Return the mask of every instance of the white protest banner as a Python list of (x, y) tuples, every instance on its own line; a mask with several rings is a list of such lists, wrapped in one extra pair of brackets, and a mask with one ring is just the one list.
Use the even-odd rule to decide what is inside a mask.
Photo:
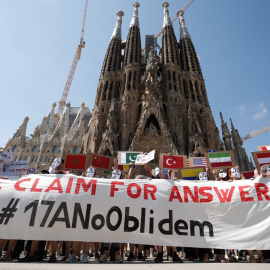
[(210, 181), (194, 181), (154, 179), (150, 180), (140, 179), (134, 180), (89, 178), (72, 175), (57, 175), (32, 175), (23, 177), (17, 182), (5, 180), (0, 182), (0, 239), (61, 240), (95, 242), (113, 242), (208, 248), (257, 249), (269, 249), (270, 237), (269, 233), (270, 229), (270, 179), (259, 177), (253, 181), (249, 180), (242, 180), (230, 182)]
[(12, 162), (14, 160), (14, 156), (11, 150), (6, 150), (8, 151), (3, 151), (0, 156), (0, 159), (4, 161), (6, 163)]
[(2, 170), (0, 173), (0, 175), (5, 176), (19, 176), (27, 174), (28, 163), (27, 159), (26, 161), (16, 161), (9, 163), (4, 163), (2, 169)]
[(137, 155), (136, 158), (135, 164), (145, 164), (154, 159), (155, 157), (155, 150), (152, 151), (145, 155), (146, 154)]

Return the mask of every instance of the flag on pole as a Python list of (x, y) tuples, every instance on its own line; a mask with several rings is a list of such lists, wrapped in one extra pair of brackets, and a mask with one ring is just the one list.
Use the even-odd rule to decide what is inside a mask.
[(143, 152), (118, 152), (118, 164), (122, 165), (126, 165), (130, 163), (135, 163), (137, 155), (143, 154), (141, 153)]
[(160, 167), (163, 168), (172, 169), (176, 169), (180, 168), (187, 167), (187, 156), (183, 155), (172, 155), (160, 154)]
[(233, 152), (231, 151), (218, 151), (220, 152), (211, 153), (207, 153), (206, 158), (208, 159), (206, 159), (210, 168), (227, 168), (235, 166), (235, 162)]
[(206, 158), (204, 157), (190, 157), (189, 159), (190, 163), (190, 167), (206, 167), (207, 165)]
[(86, 169), (86, 165), (87, 155), (79, 155), (67, 154), (65, 160), (65, 166), (64, 166), (66, 170), (84, 170)]
[(102, 168), (100, 169), (110, 170), (111, 168), (111, 157), (105, 156), (94, 154), (92, 156), (92, 160), (91, 165), (96, 168)]
[(187, 180), (196, 180), (198, 176), (199, 173), (204, 171), (204, 168), (187, 168), (189, 169), (184, 168), (186, 169), (181, 169), (180, 172), (180, 179)]

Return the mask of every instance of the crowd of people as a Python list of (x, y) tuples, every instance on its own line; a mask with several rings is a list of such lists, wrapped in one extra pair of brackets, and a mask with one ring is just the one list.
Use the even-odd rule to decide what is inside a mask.
[[(189, 247), (163, 246), (142, 245), (138, 243), (94, 243), (73, 241), (39, 241), (35, 240), (31, 241), (17, 240), (0, 239), (0, 250), (3, 254), (0, 261), (6, 261), (17, 260), (20, 262), (26, 262), (41, 261), (45, 259), (50, 263), (54, 263), (58, 261), (67, 262), (88, 262), (92, 256), (101, 263), (105, 263), (109, 260), (121, 263), (126, 258), (127, 261), (144, 261), (148, 258), (153, 258), (154, 263), (161, 263), (166, 259), (172, 262), (181, 263), (185, 260), (193, 261), (198, 260), (207, 263), (213, 258), (218, 262), (224, 263), (229, 262), (236, 262), (246, 254), (249, 255), (249, 261), (252, 263), (260, 262), (262, 263), (266, 262), (266, 258), (270, 258), (270, 251), (226, 249), (227, 247), (223, 249), (216, 249)], [(156, 168), (152, 171), (149, 164), (144, 164), (146, 175), (135, 175), (134, 165), (132, 162), (129, 166), (129, 171), (125, 174), (115, 168), (108, 178), (115, 179), (168, 179), (178, 180), (177, 177), (171, 177), (171, 171), (163, 168)], [(196, 181), (205, 181), (209, 180), (224, 181), (235, 181), (243, 179), (240, 170), (237, 166), (229, 169), (223, 169), (212, 170), (207, 167), (205, 172), (200, 172)], [(35, 169), (29, 169), (28, 174), (36, 173), (47, 174), (51, 173), (58, 174), (64, 174), (64, 160), (59, 158), (52, 163), (54, 164), (49, 171), (43, 169), (40, 173)], [(263, 165), (260, 172), (255, 169), (253, 180), (261, 174), (264, 178), (270, 178), (270, 165)], [(100, 178), (95, 172), (95, 168), (90, 167), (82, 173), (83, 176)], [(24, 257), (20, 257), (22, 252), (24, 252)]]

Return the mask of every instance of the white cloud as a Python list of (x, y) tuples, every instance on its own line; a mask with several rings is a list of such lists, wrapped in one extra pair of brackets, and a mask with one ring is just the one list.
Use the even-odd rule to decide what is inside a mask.
[(239, 107), (238, 105), (238, 111), (242, 112), (246, 110), (244, 109), (246, 109), (244, 105), (240, 105)]
[(264, 118), (268, 112), (268, 111), (267, 107), (266, 109), (263, 102), (261, 102), (258, 107), (259, 107), (259, 112), (257, 113), (253, 116), (253, 120), (256, 120)]

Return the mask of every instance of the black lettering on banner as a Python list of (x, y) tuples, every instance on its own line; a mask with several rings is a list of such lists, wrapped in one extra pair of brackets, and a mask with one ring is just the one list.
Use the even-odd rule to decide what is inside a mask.
[[(66, 226), (66, 228), (70, 228), (70, 224), (68, 212), (67, 208), (67, 204), (66, 202), (62, 202), (59, 206), (53, 217), (50, 222), (48, 226), (49, 227), (53, 227), (54, 223), (58, 221), (63, 222), (65, 222)], [(64, 217), (58, 217), (63, 210)]]
[(208, 226), (209, 230), (209, 235), (210, 237), (214, 237), (213, 229), (213, 225), (210, 222), (206, 221), (205, 221), (202, 223), (198, 221), (190, 220), (190, 230), (191, 236), (195, 236), (195, 226), (198, 226), (200, 231), (200, 236), (204, 236), (204, 226)]
[[(113, 231), (117, 230), (120, 226), (122, 221), (122, 213), (120, 208), (115, 206), (113, 206), (108, 212), (106, 218), (107, 227), (112, 231)], [(114, 225), (111, 224), (111, 219), (110, 221), (111, 215), (114, 211), (115, 212), (118, 214), (118, 220), (116, 224)]]
[[(172, 235), (173, 230), (173, 226), (172, 222), (173, 224), (172, 214), (172, 210), (169, 210), (169, 218), (167, 219), (163, 219), (159, 222), (158, 227), (161, 233), (165, 234), (166, 235)], [(169, 227), (169, 229), (167, 230), (164, 229), (163, 226), (165, 224), (168, 223)]]
[[(187, 236), (189, 234), (186, 232), (182, 232), (179, 230), (188, 230), (188, 226), (187, 222), (184, 222), (186, 221), (179, 219), (181, 220), (177, 220), (174, 225), (175, 231), (178, 235), (183, 235)], [(183, 225), (180, 225), (181, 224)]]
[(77, 218), (79, 214), (79, 216), (83, 229), (88, 229), (89, 225), (90, 214), (91, 208), (91, 204), (87, 204), (86, 212), (85, 216), (85, 220), (82, 211), (82, 209), (80, 203), (75, 203), (73, 216), (72, 227), (72, 228), (76, 228), (77, 222)]
[(48, 207), (44, 216), (40, 225), (40, 227), (44, 227), (50, 214), (53, 207), (55, 203), (55, 201), (51, 201), (43, 200), (41, 201), (41, 205), (48, 205)]
[[(91, 221), (92, 228), (96, 230), (100, 230), (105, 224), (105, 218), (100, 214), (98, 214), (94, 216), (93, 217)], [(100, 220), (100, 225), (97, 225), (96, 222), (98, 220)]]
[(145, 231), (145, 214), (146, 210), (147, 209), (143, 208), (141, 210), (141, 220), (140, 233), (144, 233)]
[[(137, 229), (139, 226), (139, 221), (136, 217), (132, 216), (129, 216), (129, 209), (130, 209), (129, 207), (125, 207), (125, 215), (124, 228), (124, 232), (131, 232), (137, 230)], [(133, 226), (129, 226), (129, 222), (133, 222)]]
[(38, 205), (39, 201), (37, 200), (35, 200), (29, 204), (25, 207), (24, 212), (25, 214), (29, 209), (33, 208), (33, 210), (32, 210), (30, 219), (29, 226), (34, 226), (37, 210)]

